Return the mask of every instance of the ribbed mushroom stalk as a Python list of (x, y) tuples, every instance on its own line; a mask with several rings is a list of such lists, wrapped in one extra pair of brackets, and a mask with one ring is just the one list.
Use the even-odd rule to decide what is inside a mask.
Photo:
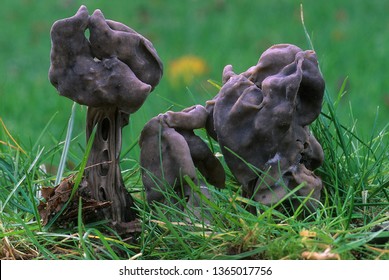
[[(77, 13), (72, 17), (56, 21), (52, 27), (51, 33), (52, 45), (49, 78), (60, 94), (69, 98), (80, 104), (88, 106), (86, 131), (87, 141), (94, 127), (98, 126), (88, 161), (88, 167), (85, 173), (85, 180), (93, 198), (99, 201), (112, 201), (112, 206), (105, 211), (105, 217), (116, 223), (128, 222), (134, 219), (136, 214), (131, 196), (126, 190), (123, 181), (119, 164), (122, 141), (122, 128), (129, 123), (129, 116), (140, 108), (149, 94), (158, 83), (162, 75), (162, 64), (151, 42), (130, 28), (120, 23), (105, 19), (101, 11), (97, 9), (90, 17), (86, 6), (81, 6)], [(90, 34), (89, 41), (85, 36), (85, 32), (88, 28)]]

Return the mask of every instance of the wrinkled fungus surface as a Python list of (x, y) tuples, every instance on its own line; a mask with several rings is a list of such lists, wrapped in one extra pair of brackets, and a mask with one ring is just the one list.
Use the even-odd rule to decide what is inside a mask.
[[(305, 51), (293, 45), (281, 43), (270, 48), (263, 53), (257, 64), (241, 74), (235, 74), (231, 65), (225, 67), (223, 73), (223, 85), (216, 97), (206, 103), (205, 113), (202, 106), (196, 106), (177, 113), (169, 112), (155, 118), (146, 126), (141, 139), (141, 162), (144, 169), (157, 178), (162, 178), (163, 174), (168, 175), (168, 183), (179, 182), (180, 175), (187, 174), (194, 178), (194, 160), (201, 155), (210, 162), (198, 170), (212, 170), (208, 167), (214, 165), (212, 156), (205, 156), (210, 149), (199, 150), (196, 154), (187, 150), (194, 134), (192, 130), (196, 128), (206, 128), (210, 136), (219, 142), (226, 163), (233, 174), (242, 186), (244, 196), (266, 205), (273, 205), (279, 202), (293, 190), (296, 194), (289, 201), (295, 209), (307, 197), (306, 207), (312, 211), (317, 205), (322, 185), (321, 179), (312, 172), (321, 165), (324, 157), (322, 148), (308, 127), (320, 114), (325, 84), (319, 69), (316, 55), (312, 50)], [(155, 179), (152, 183), (149, 176), (143, 175), (146, 190), (150, 193), (157, 190)], [(221, 169), (213, 170), (212, 176), (216, 175)], [(165, 159), (171, 159), (175, 164), (166, 163)], [(194, 113), (190, 118), (191, 112), (199, 112), (196, 117)], [(150, 195), (149, 199), (155, 199), (155, 195)], [(224, 173), (219, 179), (224, 179)], [(223, 185), (219, 181), (216, 185)], [(181, 146), (186, 148), (181, 150)]]
[(146, 193), (148, 202), (156, 201), (166, 202), (166, 189), (172, 186), (178, 195), (192, 201), (197, 200), (197, 198), (192, 198), (192, 191), (188, 183), (184, 177), (186, 176), (196, 184), (201, 183), (196, 173), (196, 168), (200, 171), (203, 177), (210, 183), (217, 187), (224, 188), (225, 178), (224, 169), (219, 161), (213, 154), (205, 142), (193, 132), (194, 129), (204, 127), (206, 120), (208, 114), (203, 106), (197, 105), (180, 112), (167, 112), (151, 119), (146, 125), (142, 131), (139, 143), (141, 148), (140, 162), (142, 167), (142, 178)]
[[(56, 21), (52, 26), (51, 35), (52, 40), (51, 59), (51, 64), (49, 72), (49, 78), (52, 84), (56, 87), (60, 94), (69, 98), (80, 104), (95, 107), (105, 107), (114, 106), (127, 113), (132, 113), (139, 109), (151, 91), (158, 83), (162, 75), (162, 64), (151, 42), (130, 28), (121, 23), (110, 20), (106, 20), (100, 10), (96, 10), (90, 17), (86, 6), (81, 6), (77, 13), (72, 17)], [(84, 34), (88, 28), (90, 36), (88, 40)]]

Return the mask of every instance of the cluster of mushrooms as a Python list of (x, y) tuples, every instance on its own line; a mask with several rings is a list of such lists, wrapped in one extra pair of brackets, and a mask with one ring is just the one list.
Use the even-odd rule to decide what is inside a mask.
[[(172, 188), (179, 197), (189, 202), (196, 199), (186, 178), (201, 186), (206, 194), (208, 185), (225, 189), (226, 174), (222, 164), (203, 139), (195, 134), (195, 129), (205, 129), (211, 138), (218, 142), (226, 164), (242, 188), (242, 195), (261, 204), (271, 206), (282, 200), (291, 192), (296, 194), (288, 201), (294, 209), (303, 202), (308, 209), (315, 210), (319, 201), (323, 181), (312, 172), (321, 165), (324, 157), (322, 148), (308, 127), (320, 115), (325, 84), (319, 69), (316, 54), (312, 50), (305, 51), (291, 44), (274, 45), (264, 52), (255, 66), (240, 74), (234, 73), (231, 65), (225, 66), (222, 77), (223, 84), (218, 94), (204, 105), (196, 105), (179, 112), (169, 111), (152, 118), (145, 126), (138, 141), (141, 149), (140, 162), (142, 170), (142, 179), (148, 202), (170, 203), (165, 194), (166, 188)], [(116, 222), (128, 222), (136, 218), (132, 197), (125, 189), (119, 165), (122, 138), (121, 129), (128, 123), (130, 115), (138, 110), (162, 77), (162, 64), (151, 42), (130, 28), (120, 23), (105, 19), (100, 9), (90, 15), (83, 5), (73, 17), (57, 21), (52, 28), (51, 36), (52, 40), (51, 63), (49, 78), (60, 94), (88, 107), (86, 131), (88, 139), (96, 126), (96, 134), (89, 158), (84, 180), (92, 195), (97, 201), (112, 201), (111, 206), (105, 210), (106, 217)], [(84, 35), (88, 28), (89, 38)]]

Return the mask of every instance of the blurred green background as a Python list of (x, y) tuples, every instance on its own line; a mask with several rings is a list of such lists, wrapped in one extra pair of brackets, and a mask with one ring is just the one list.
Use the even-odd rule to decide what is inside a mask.
[[(232, 63), (236, 72), (241, 72), (256, 63), (261, 53), (273, 44), (282, 43), (293, 43), (306, 50), (308, 46), (300, 19), (300, 2), (304, 6), (305, 23), (310, 33), (331, 96), (335, 97), (344, 79), (348, 76), (347, 93), (340, 102), (338, 110), (345, 123), (351, 125), (349, 106), (350, 102), (358, 128), (368, 136), (375, 122), (376, 111), (379, 105), (378, 130), (388, 123), (389, 111), (389, 61), (387, 53), (389, 49), (389, 1), (377, 0), (322, 1), (218, 0), (179, 0), (175, 1), (157, 0), (128, 0), (92, 1), (64, 0), (58, 1), (2, 0), (0, 10), (0, 116), (11, 133), (26, 147), (32, 146), (50, 119), (55, 117), (47, 132), (40, 141), (40, 145), (54, 145), (56, 141), (64, 139), (72, 101), (58, 95), (55, 89), (48, 81), (47, 74), (50, 62), (50, 28), (55, 20), (72, 16), (82, 4), (86, 5), (91, 13), (97, 8), (101, 9), (106, 18), (119, 21), (131, 27), (152, 41), (164, 64), (164, 76), (160, 84), (150, 96), (140, 110), (132, 116), (130, 127), (125, 129), (124, 149), (136, 140), (144, 124), (152, 117), (169, 109), (178, 110), (195, 103), (202, 104), (216, 94), (217, 90), (206, 81), (210, 79), (220, 81), (223, 67)], [(74, 135), (83, 133), (86, 110), (78, 105)], [(80, 137), (78, 142), (83, 143), (84, 139)]]

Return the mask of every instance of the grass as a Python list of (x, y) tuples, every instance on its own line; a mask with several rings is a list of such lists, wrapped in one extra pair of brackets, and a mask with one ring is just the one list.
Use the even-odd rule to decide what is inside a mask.
[[(175, 109), (196, 103), (201, 103), (216, 91), (212, 85), (198, 87), (196, 82), (188, 87), (186, 98), (180, 98), (181, 90), (173, 90), (171, 95), (163, 94), (173, 89), (166, 83), (162, 82), (161, 89), (146, 107), (135, 115), (128, 130), (131, 137), (124, 140), (122, 156), (123, 177), (126, 185), (135, 199), (141, 226), (131, 234), (131, 239), (124, 239), (102, 221), (86, 225), (82, 219), (82, 205), (79, 203), (77, 223), (67, 228), (42, 225), (38, 209), (41, 187), (53, 186), (67, 176), (74, 175), (79, 179), (84, 169), (90, 145), (84, 144), (85, 133), (80, 133), (82, 125), (80, 120), (85, 110), (78, 106), (72, 110), (70, 105), (60, 110), (61, 121), (54, 111), (37, 114), (34, 108), (32, 119), (43, 119), (44, 123), (40, 125), (35, 124), (25, 131), (35, 130), (36, 137), (19, 136), (22, 129), (12, 121), (9, 129), (7, 119), (0, 115), (0, 255), (2, 259), (292, 259), (315, 258), (352, 259), (389, 259), (389, 244), (377, 244), (378, 238), (388, 237), (388, 233), (378, 227), (389, 220), (389, 175), (388, 132), (384, 125), (385, 111), (372, 118), (365, 118), (362, 123), (358, 117), (365, 108), (357, 103), (346, 107), (344, 101), (347, 96), (361, 96), (370, 91), (375, 93), (378, 87), (366, 79), (357, 79), (363, 76), (359, 70), (349, 74), (350, 78), (337, 85), (338, 73), (332, 73), (335, 58), (328, 56), (320, 59), (326, 53), (324, 39), (316, 35), (314, 39), (320, 61), (324, 61), (323, 72), (327, 82), (327, 89), (322, 113), (310, 128), (324, 148), (325, 162), (316, 172), (322, 179), (324, 184), (321, 201), (316, 211), (306, 218), (299, 217), (298, 211), (289, 215), (277, 210), (275, 206), (269, 208), (241, 197), (240, 189), (233, 177), (227, 170), (227, 189), (218, 190), (209, 185), (212, 200), (204, 198), (202, 207), (194, 209), (179, 201), (178, 205), (157, 204), (152, 209), (145, 203), (137, 154), (138, 127), (145, 120), (164, 110), (150, 105), (165, 102), (160, 106), (167, 108), (175, 103)], [(233, 51), (223, 60), (208, 50), (202, 50), (194, 39), (205, 30), (209, 30), (209, 22), (198, 21), (200, 25), (188, 31), (186, 49), (181, 54), (199, 49), (198, 55), (208, 61), (216, 61), (221, 68), (228, 62), (243, 68), (252, 64), (253, 57), (246, 57), (238, 51), (243, 47), (226, 35)], [(11, 82), (3, 84), (1, 94), (32, 92), (32, 103), (37, 107), (41, 93), (51, 92), (38, 74), (25, 80), (25, 91)], [(190, 4), (195, 11), (216, 6), (194, 3), (162, 9), (162, 13), (173, 11), (183, 15)], [(19, 109), (11, 106), (10, 99), (2, 99), (1, 109), (5, 116), (13, 115)], [(279, 31), (265, 38), (266, 43), (279, 43), (279, 36), (295, 44), (289, 34), (284, 36)], [(230, 5), (222, 3), (222, 15), (231, 15), (234, 21), (224, 23), (230, 26), (239, 16)], [(72, 4), (61, 14), (54, 6), (51, 16), (57, 18), (69, 16), (78, 4)], [(114, 7), (101, 4), (104, 12), (117, 15), (119, 21), (127, 22), (123, 13), (117, 12)], [(156, 19), (151, 19), (152, 23), (142, 33), (158, 33)], [(365, 15), (360, 6), (347, 8), (346, 12)], [(282, 9), (277, 10), (281, 15), (292, 6), (291, 1), (284, 1)], [(212, 47), (218, 46), (221, 41), (209, 39), (217, 35), (205, 33)], [(168, 61), (175, 58), (167, 52), (168, 46), (162, 46), (162, 53)], [(247, 202), (256, 208), (259, 214), (253, 215), (244, 206)], [(147, 12), (152, 14), (159, 8), (157, 1), (155, 6), (145, 7)], [(216, 153), (220, 151), (217, 144), (204, 136)], [(212, 80), (219, 80), (213, 73), (221, 73), (218, 68), (207, 74)], [(318, 7), (307, 5), (306, 17)], [(327, 10), (334, 11), (334, 3), (323, 10), (323, 17)], [(352, 18), (338, 27), (347, 29)], [(200, 188), (184, 177), (195, 191)], [(164, 17), (170, 19), (164, 24), (173, 24), (174, 17)], [(378, 84), (381, 76), (375, 74), (374, 83)], [(340, 66), (333, 70), (349, 73)], [(49, 170), (44, 168), (59, 166), (59, 170)], [(169, 189), (165, 196), (176, 196)], [(248, 40), (252, 38), (245, 33), (240, 35)], [(224, 18), (215, 17), (213, 25)], [(181, 39), (162, 35), (172, 41)], [(257, 55), (251, 46), (244, 45), (251, 51)], [(371, 10), (379, 2), (372, 1)], [(245, 32), (250, 33), (250, 21)], [(47, 52), (47, 45), (39, 51)], [(53, 100), (62, 99), (53, 94)], [(345, 55), (346, 47), (339, 52)], [(300, 36), (304, 37), (299, 24)], [(324, 30), (313, 26), (313, 30)], [(142, 7), (138, 2), (137, 11)], [(317, 22), (324, 22), (318, 17)]]
[[(135, 198), (141, 224), (139, 230), (132, 234), (130, 241), (123, 239), (102, 221), (94, 224), (84, 224), (82, 218), (82, 207), (80, 203), (77, 223), (69, 228), (42, 227), (37, 209), (40, 200), (39, 193), (41, 186), (54, 186), (58, 176), (46, 174), (41, 165), (61, 153), (67, 144), (70, 148), (59, 164), (64, 164), (69, 156), (79, 163), (73, 170), (65, 170), (64, 177), (74, 173), (79, 179), (85, 167), (89, 144), (84, 153), (77, 153), (79, 137), (71, 139), (70, 132), (65, 141), (56, 140), (58, 144), (47, 150), (36, 143), (35, 149), (27, 150), (14, 139), (3, 123), (1, 129), (5, 137), (0, 146), (0, 191), (1, 201), (0, 221), (1, 257), (11, 259), (292, 259), (315, 258), (352, 259), (389, 259), (389, 245), (375, 245), (376, 238), (388, 236), (386, 231), (372, 229), (389, 220), (389, 195), (387, 189), (389, 182), (389, 166), (387, 141), (388, 131), (372, 132), (369, 141), (360, 140), (356, 126), (344, 126), (337, 117), (338, 103), (326, 95), (323, 112), (311, 128), (323, 147), (326, 158), (324, 164), (317, 172), (323, 178), (324, 186), (321, 202), (317, 210), (308, 217), (302, 219), (297, 212), (289, 215), (276, 210), (276, 206), (269, 208), (241, 197), (239, 187), (229, 172), (226, 190), (218, 190), (210, 186), (212, 200), (203, 197), (203, 205), (197, 209), (189, 207), (178, 198), (179, 203), (175, 205), (156, 204), (152, 209), (144, 202), (144, 195), (140, 180), (140, 168), (136, 160), (124, 157), (123, 161), (132, 161), (132, 168), (123, 170), (124, 181)], [(245, 202), (257, 207), (258, 215), (254, 215), (246, 210)], [(200, 188), (187, 178), (183, 178), (198, 192)], [(164, 195), (171, 197), (177, 195), (168, 189)], [(212, 143), (215, 152), (220, 152), (217, 143)], [(74, 110), (70, 117), (69, 128), (74, 117)]]

